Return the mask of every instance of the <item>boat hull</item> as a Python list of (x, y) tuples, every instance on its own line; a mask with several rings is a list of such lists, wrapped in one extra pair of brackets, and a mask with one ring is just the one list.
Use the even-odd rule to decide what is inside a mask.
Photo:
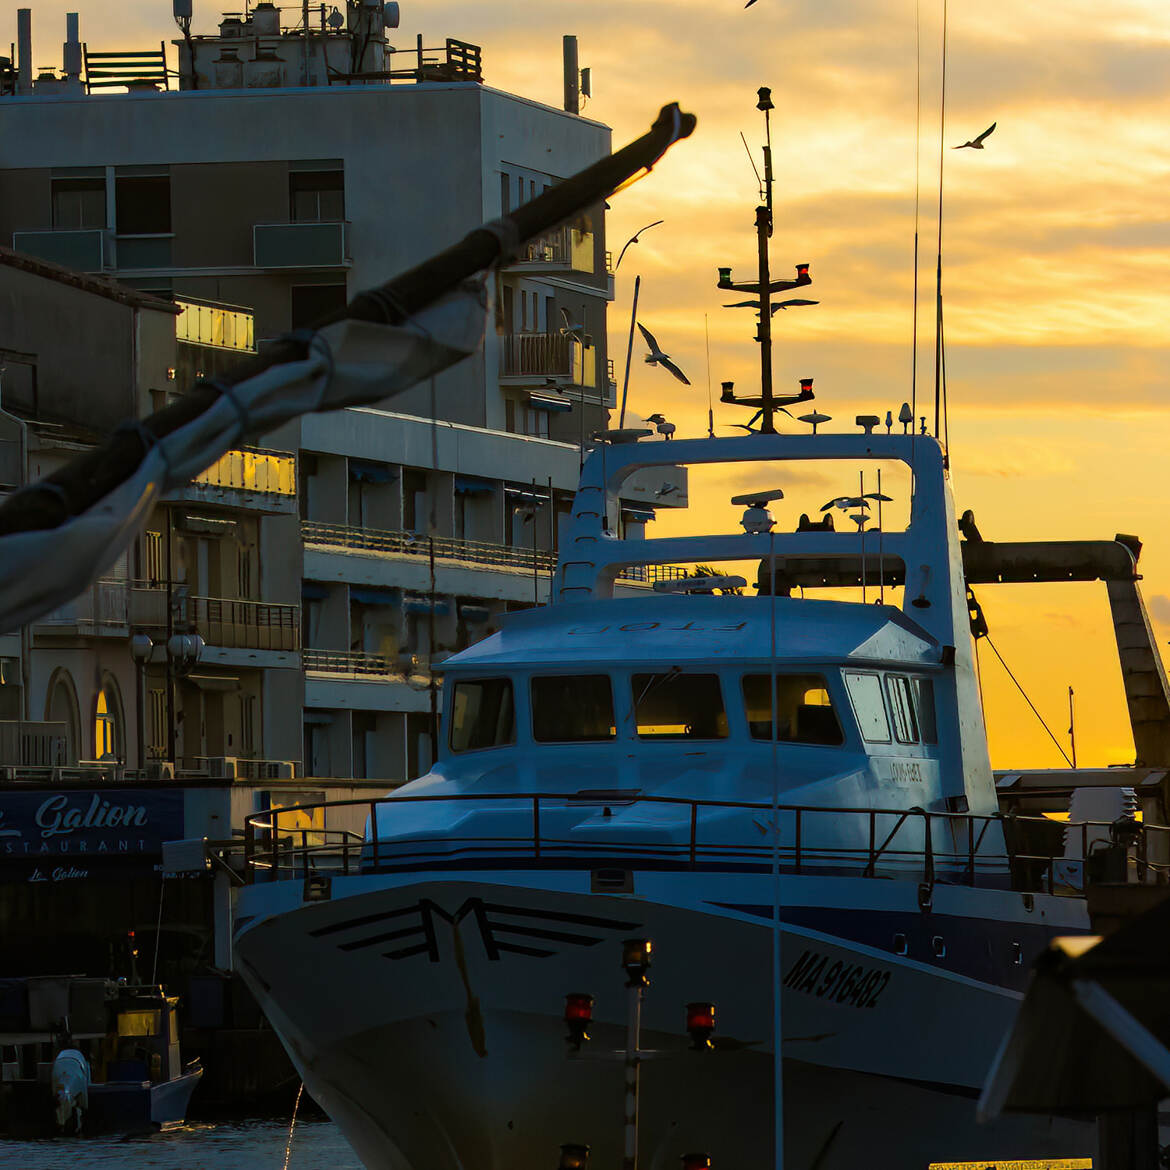
[[(550, 1164), (560, 1143), (583, 1142), (593, 1147), (596, 1164), (617, 1164), (621, 1155), (627, 994), (619, 962), (621, 941), (629, 935), (654, 939), (655, 961), (643, 1008), (639, 1146), (643, 1166), (666, 1166), (686, 1151), (707, 1150), (720, 1165), (768, 1164), (772, 1147), (772, 936), (767, 879), (671, 878), (669, 901), (593, 894), (560, 876), (557, 889), (496, 874), (492, 882), (377, 876), (335, 882), (334, 900), (252, 918), (236, 939), (240, 965), (312, 1092), (335, 1119), (370, 1170), (513, 1170)], [(975, 1099), (989, 1064), (1016, 1011), (1019, 994), (949, 969), (817, 929), (816, 896), (831, 893), (833, 908), (821, 907), (824, 923), (842, 921), (846, 889), (858, 894), (857, 914), (923, 916), (912, 882), (784, 880), (785, 911), (803, 921), (784, 925), (781, 962), (786, 1157), (791, 1165), (845, 1170), (883, 1149), (890, 1165), (924, 1167), (932, 1160), (1082, 1156), (1091, 1149), (1091, 1133), (1078, 1127), (1029, 1118), (1007, 1119), (988, 1129), (975, 1123)], [(595, 996), (595, 1024), (579, 1054), (565, 1044), (564, 995), (584, 991)], [(684, 1029), (684, 1005), (695, 1000), (717, 1004), (716, 1050), (693, 1052)], [(979, 920), (940, 912), (947, 931), (978, 930)], [(282, 896), (274, 889), (266, 898), (275, 910)], [(882, 897), (886, 910), (861, 903)]]

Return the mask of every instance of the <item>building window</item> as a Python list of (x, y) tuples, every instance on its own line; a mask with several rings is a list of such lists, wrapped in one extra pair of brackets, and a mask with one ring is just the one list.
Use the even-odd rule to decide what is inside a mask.
[(119, 235), (135, 235), (166, 234), (171, 232), (170, 175), (134, 175), (130, 176), (118, 176), (115, 181), (116, 230)]
[(345, 308), (347, 301), (346, 284), (321, 284), (315, 285), (291, 286), (291, 328), (298, 329), (314, 325), (322, 319)]
[(150, 583), (157, 584), (163, 580), (164, 559), (163, 554), (163, 533), (155, 531), (147, 530), (143, 535), (143, 557), (142, 572), (145, 579)]
[(239, 698), (240, 706), (240, 752), (245, 758), (256, 756), (255, 726), (256, 722), (256, 707), (257, 701), (255, 695), (241, 695)]
[(290, 199), (290, 217), (293, 222), (336, 222), (345, 220), (344, 195), (344, 171), (339, 169), (312, 171), (291, 171), (289, 177)]
[(52, 204), (52, 224), (54, 229), (101, 229), (106, 227), (106, 186), (104, 177), (87, 178), (55, 178), (51, 180)]
[(164, 688), (151, 688), (148, 693), (148, 702), (149, 714), (146, 738), (149, 758), (156, 760), (165, 760), (168, 748), (168, 733), (166, 713), (166, 694)]
[(65, 747), (66, 763), (75, 764), (79, 756), (79, 711), (76, 692), (70, 673), (62, 668), (55, 673), (48, 689), (49, 698), (46, 709), (46, 721), (61, 724)]
[(115, 705), (116, 699), (106, 687), (97, 695), (95, 714), (94, 758), (100, 761), (116, 759), (118, 754), (119, 731), (117, 714)]

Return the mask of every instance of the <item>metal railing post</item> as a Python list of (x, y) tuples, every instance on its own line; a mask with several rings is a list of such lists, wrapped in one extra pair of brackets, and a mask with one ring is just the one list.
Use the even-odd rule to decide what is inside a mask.
[(798, 807), (795, 811), (795, 871), (798, 875), (801, 873), (802, 859), (802, 809)]
[(377, 822), (377, 801), (370, 801), (370, 814), (372, 845), (372, 862), (375, 872), (379, 867), (379, 838)]
[(541, 855), (540, 834), (540, 813), (539, 796), (533, 796), (533, 823), (534, 845), (534, 859), (540, 859)]
[(697, 855), (697, 834), (698, 806), (697, 802), (691, 801), (690, 829), (690, 868), (695, 870)]

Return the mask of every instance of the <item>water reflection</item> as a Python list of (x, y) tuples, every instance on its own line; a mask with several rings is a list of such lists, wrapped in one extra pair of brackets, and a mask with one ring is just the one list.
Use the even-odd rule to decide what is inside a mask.
[[(32, 1170), (75, 1170), (83, 1162), (88, 1170), (113, 1170), (122, 1167), (142, 1170), (282, 1170), (288, 1134), (288, 1123), (277, 1121), (250, 1121), (246, 1122), (193, 1123), (172, 1131), (141, 1138), (125, 1139), (115, 1137), (17, 1142), (0, 1140), (0, 1166)], [(327, 1121), (307, 1119), (296, 1122), (288, 1170), (362, 1170), (361, 1164), (335, 1125)]]

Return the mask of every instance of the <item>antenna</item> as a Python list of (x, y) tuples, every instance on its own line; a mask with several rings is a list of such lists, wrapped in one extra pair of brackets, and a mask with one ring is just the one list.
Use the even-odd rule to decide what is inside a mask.
[(758, 197), (764, 199), (764, 185), (750, 148), (745, 137), (744, 133), (740, 130), (740, 136), (757, 181)]

